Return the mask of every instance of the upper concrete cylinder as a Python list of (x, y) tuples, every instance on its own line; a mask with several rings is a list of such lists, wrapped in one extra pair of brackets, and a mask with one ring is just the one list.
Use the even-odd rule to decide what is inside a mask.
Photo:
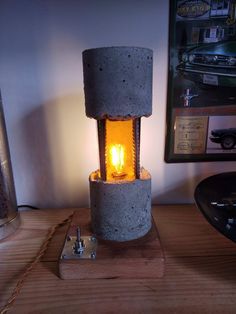
[(109, 47), (105, 48), (88, 49), (83, 52), (84, 89), (85, 95), (86, 116), (98, 119), (110, 118), (111, 119), (128, 119), (132, 117), (150, 116), (152, 113), (152, 82), (153, 54), (152, 50), (146, 48), (130, 47)]

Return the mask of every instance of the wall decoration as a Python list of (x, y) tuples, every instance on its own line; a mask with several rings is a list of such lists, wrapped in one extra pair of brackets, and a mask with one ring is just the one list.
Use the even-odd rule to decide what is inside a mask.
[(168, 98), (167, 103), (167, 128), (165, 154), (165, 162), (173, 162), (227, 160), (236, 160), (236, 0), (175, 0), (170, 2), (169, 54)]

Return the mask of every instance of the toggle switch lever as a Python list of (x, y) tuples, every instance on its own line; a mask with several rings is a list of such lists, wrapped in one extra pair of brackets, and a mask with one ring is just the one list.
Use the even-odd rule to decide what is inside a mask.
[(82, 255), (84, 251), (85, 247), (84, 240), (81, 238), (80, 229), (81, 228), (77, 227), (77, 235), (76, 233), (77, 237), (74, 245), (74, 253), (77, 254)]

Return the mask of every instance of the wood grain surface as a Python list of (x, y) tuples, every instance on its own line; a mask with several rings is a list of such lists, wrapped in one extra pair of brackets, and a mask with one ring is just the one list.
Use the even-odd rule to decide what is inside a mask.
[[(30, 275), (27, 279), (14, 305), (8, 313), (128, 313), (220, 313), (236, 313), (236, 244), (225, 238), (209, 225), (193, 205), (167, 205), (153, 207), (153, 214), (158, 227), (166, 259), (166, 268), (164, 277), (160, 279), (109, 279), (61, 280), (58, 276), (58, 265), (57, 260), (63, 243), (66, 227), (60, 228), (56, 234), (42, 261)], [(21, 212), (22, 224), (20, 229), (13, 235), (0, 243), (0, 307), (5, 303), (16, 283), (19, 275), (33, 258), (47, 234), (48, 229), (68, 216), (73, 210), (43, 210)]]
[[(119, 242), (97, 239), (96, 260), (92, 259), (80, 260), (72, 258), (59, 258), (59, 276), (63, 279), (88, 279), (129, 278), (131, 279), (136, 278), (140, 279), (155, 278), (155, 277), (159, 278), (163, 276), (164, 272), (164, 254), (161, 245), (158, 232), (154, 220), (150, 231), (143, 237), (131, 241)], [(77, 236), (77, 227), (79, 226), (82, 239), (85, 236), (91, 236), (92, 234), (90, 219), (90, 211), (86, 211), (82, 209), (79, 209), (74, 212), (71, 223), (66, 234), (65, 239), (66, 246), (70, 248), (69, 254), (73, 254), (72, 245), (70, 239)], [(65, 251), (63, 251), (61, 256), (65, 255)]]

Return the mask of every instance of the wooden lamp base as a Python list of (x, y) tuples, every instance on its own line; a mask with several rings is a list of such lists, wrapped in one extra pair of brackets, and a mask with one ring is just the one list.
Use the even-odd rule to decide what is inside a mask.
[[(161, 278), (164, 274), (164, 256), (159, 237), (154, 221), (153, 221), (151, 230), (142, 238), (135, 240), (124, 242), (105, 241), (91, 237), (92, 232), (90, 225), (90, 210), (80, 209), (75, 211), (71, 224), (66, 235), (65, 244), (59, 260), (59, 274), (61, 279), (82, 279), (135, 278)], [(80, 226), (81, 237), (88, 245), (93, 244), (89, 255), (85, 252), (79, 257), (73, 253), (73, 241), (76, 237), (76, 227)], [(68, 251), (70, 250), (72, 254)]]

